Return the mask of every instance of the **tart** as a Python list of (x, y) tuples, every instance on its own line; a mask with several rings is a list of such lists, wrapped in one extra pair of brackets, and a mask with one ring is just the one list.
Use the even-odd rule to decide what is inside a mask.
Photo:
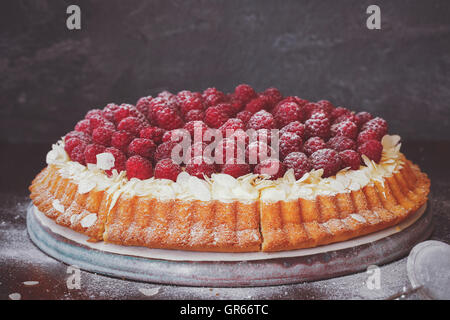
[(90, 241), (101, 241), (122, 245), (169, 249), (224, 252), (280, 251), (313, 247), (354, 238), (398, 224), (425, 204), (430, 188), (429, 178), (400, 152), (400, 137), (388, 134), (387, 122), (366, 112), (355, 113), (343, 107), (336, 107), (327, 101), (311, 102), (295, 96), (283, 97), (275, 87), (258, 93), (249, 85), (238, 85), (233, 93), (227, 94), (210, 87), (203, 92), (182, 91), (175, 95), (168, 92), (139, 99), (136, 104), (108, 104), (105, 108), (90, 110), (74, 129), (54, 144), (47, 156), (47, 166), (36, 177), (29, 188), (33, 205), (56, 223), (88, 236)]

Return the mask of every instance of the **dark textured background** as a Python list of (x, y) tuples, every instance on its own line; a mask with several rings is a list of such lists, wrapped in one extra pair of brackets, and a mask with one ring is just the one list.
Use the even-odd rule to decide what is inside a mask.
[[(294, 94), (310, 100), (328, 99), (337, 105), (344, 105), (355, 110), (366, 110), (386, 118), (390, 122), (391, 130), (410, 140), (450, 140), (450, 1), (299, 1), (229, 1), (222, 0), (212, 1), (59, 1), (7, 0), (0, 3), (0, 140), (11, 142), (52, 142), (71, 129), (89, 108), (102, 107), (109, 102), (134, 102), (141, 96), (156, 93), (164, 89), (176, 92), (183, 89), (202, 90), (210, 85), (229, 92), (238, 84), (246, 81), (260, 91), (269, 86), (277, 86), (286, 95)], [(79, 4), (82, 12), (82, 31), (66, 30), (66, 7), (74, 3)], [(372, 31), (366, 28), (366, 7), (375, 2), (382, 10), (382, 30)]]

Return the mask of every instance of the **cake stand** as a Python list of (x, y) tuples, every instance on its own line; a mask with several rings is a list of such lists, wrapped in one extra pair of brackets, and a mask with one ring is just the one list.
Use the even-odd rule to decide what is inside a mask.
[(67, 264), (76, 266), (84, 270), (115, 277), (155, 283), (194, 286), (223, 287), (266, 286), (288, 284), (325, 279), (363, 271), (371, 265), (381, 265), (406, 256), (415, 245), (429, 237), (433, 230), (431, 208), (425, 205), (398, 225), (372, 234), (343, 242), (315, 248), (276, 253), (201, 253), (182, 251), (127, 247), (101, 243), (94, 244), (86, 242), (87, 238), (67, 228), (58, 225), (46, 217), (30, 204), (27, 214), (27, 227), (29, 235), (34, 244), (47, 254)]

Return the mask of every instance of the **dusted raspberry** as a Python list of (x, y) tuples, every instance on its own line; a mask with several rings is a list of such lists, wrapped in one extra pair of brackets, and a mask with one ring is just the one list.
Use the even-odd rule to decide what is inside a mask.
[(146, 96), (148, 97), (142, 97), (137, 101), (136, 105), (136, 109), (140, 112), (145, 116), (148, 117), (148, 113), (150, 105), (152, 98), (151, 96)]
[(327, 148), (325, 141), (319, 137), (311, 137), (304, 143), (303, 150), (305, 154), (309, 156), (313, 154), (315, 152), (319, 150)]
[(204, 154), (205, 149), (208, 145), (204, 142), (199, 141), (194, 143), (187, 148), (186, 153), (184, 157), (184, 161), (185, 163), (189, 163), (192, 158), (199, 156), (204, 156), (204, 157), (204, 158), (208, 160), (208, 163), (212, 163), (213, 161), (210, 157), (206, 157)]
[(190, 111), (195, 110), (203, 110), (204, 108), (203, 99), (200, 93), (196, 92), (194, 93), (190, 91), (184, 90), (186, 91), (182, 91), (177, 94), (177, 100), (180, 107), (180, 111), (185, 115)]
[(88, 111), (85, 116), (85, 119), (90, 119), (90, 118), (98, 116), (103, 117), (103, 111), (99, 109), (92, 109)]
[(354, 113), (349, 113), (342, 115), (335, 119), (334, 118), (333, 124), (337, 124), (346, 121), (350, 121), (356, 124), (357, 124), (357, 119)]
[(235, 118), (230, 118), (232, 119), (228, 119), (220, 128), (223, 137), (227, 137), (227, 130), (229, 134), (232, 133), (233, 133), (237, 130), (243, 130), (245, 129), (245, 125), (242, 120)]
[(226, 102), (226, 97), (224, 93), (220, 91), (215, 88), (208, 88), (203, 92), (202, 96), (207, 107), (212, 107), (222, 102)]
[[(137, 118), (142, 122), (146, 122), (147, 120), (146, 115), (142, 114), (135, 106), (128, 104), (121, 104), (114, 112), (114, 120), (117, 125), (122, 120), (128, 117), (133, 117)], [(152, 101), (148, 103), (150, 106)]]
[(102, 112), (104, 118), (113, 123), (115, 122), (114, 116), (114, 112), (119, 108), (119, 106), (113, 103), (108, 103), (103, 110), (103, 114)]
[(321, 112), (319, 116), (315, 116), (311, 118), (305, 122), (305, 132), (307, 137), (320, 137), (324, 139), (327, 139), (330, 135), (330, 123), (329, 119), (325, 117)]
[(340, 156), (342, 162), (341, 164), (342, 168), (346, 168), (348, 167), (353, 170), (358, 170), (360, 166), (361, 160), (360, 161), (360, 156), (356, 151), (352, 150), (345, 150), (340, 152), (339, 153), (339, 158)]
[(293, 102), (300, 106), (301, 110), (301, 119), (298, 120), (304, 122), (307, 118), (307, 110), (305, 107), (307, 103), (308, 105), (308, 101), (300, 98), (296, 96), (289, 96), (278, 102), (274, 108), (273, 108), (272, 112), (274, 115), (277, 111), (279, 106), (287, 102)]
[(143, 138), (135, 138), (128, 146), (127, 154), (130, 158), (130, 156), (139, 155), (145, 158), (152, 159), (155, 151), (156, 150), (156, 146), (154, 142), (152, 140)]
[(163, 99), (171, 103), (176, 103), (177, 99), (177, 96), (170, 92), (166, 90), (164, 90), (158, 94), (158, 97)]
[(255, 91), (250, 85), (246, 84), (241, 84), (236, 87), (234, 93), (237, 98), (241, 100), (245, 103), (249, 102), (251, 100), (256, 97), (256, 93)]
[(252, 116), (254, 114), (249, 111), (244, 110), (240, 112), (236, 115), (236, 118), (240, 119), (246, 125)]
[(370, 140), (379, 140), (378, 133), (372, 130), (368, 129), (367, 130), (361, 131), (358, 135), (357, 140), (357, 144), (360, 145)]
[(303, 117), (301, 114), (301, 109), (299, 105), (293, 102), (287, 102), (280, 104), (277, 108), (277, 110), (274, 116), (277, 128), (281, 128), (287, 125), (292, 122), (297, 121)]
[(232, 176), (235, 178), (248, 174), (252, 171), (249, 165), (244, 163), (242, 164), (237, 163), (237, 160), (235, 160), (230, 163), (225, 164), (222, 166), (221, 173), (227, 174)]
[(249, 130), (248, 133), (249, 138), (250, 142), (258, 141), (271, 145), (272, 139), (276, 137), (272, 134), (276, 134), (276, 132), (273, 133), (271, 130), (265, 129), (259, 129), (255, 131), (253, 130)]
[(109, 147), (104, 150), (105, 153), (110, 153), (113, 155), (114, 159), (114, 165), (110, 170), (106, 170), (107, 175), (109, 176), (112, 174), (113, 170), (117, 170), (118, 174), (122, 171), (126, 170), (126, 163), (127, 159), (124, 153), (118, 149), (114, 147)]
[(245, 156), (246, 162), (252, 165), (255, 164), (259, 163), (271, 157), (274, 152), (274, 150), (265, 143), (260, 141), (255, 141), (250, 143), (247, 147), (245, 151)]
[(97, 144), (90, 144), (88, 145), (87, 145), (84, 152), (85, 162), (88, 163), (96, 164), (97, 162), (96, 155), (105, 151), (105, 146)]
[(102, 116), (98, 115), (94, 115), (90, 117), (89, 121), (91, 130), (93, 130), (99, 127), (108, 127), (114, 129), (115, 127), (113, 123), (107, 120)]
[(338, 118), (343, 115), (351, 113), (351, 111), (346, 108), (342, 107), (338, 107), (334, 109), (331, 114), (331, 119), (334, 120)]
[(136, 178), (138, 179), (145, 180), (150, 178), (153, 176), (153, 172), (152, 163), (148, 160), (138, 155), (137, 155), (130, 157), (126, 162), (126, 167), (127, 175), (128, 179)]
[(188, 112), (187, 112), (185, 116), (185, 120), (186, 122), (195, 121), (202, 121), (204, 117), (204, 112), (201, 110), (192, 110)]
[(99, 127), (95, 129), (94, 129), (92, 133), (92, 139), (95, 143), (106, 146), (110, 146), (111, 144), (111, 140), (112, 136), (115, 131), (109, 127)]
[(321, 106), (321, 110), (325, 111), (328, 115), (332, 115), (331, 114), (335, 108), (331, 102), (327, 100), (321, 100), (316, 103)]
[(244, 109), (245, 105), (245, 103), (238, 98), (233, 96), (232, 96), (229, 101), (228, 103), (230, 104), (233, 111), (233, 114), (236, 114)]
[(81, 144), (84, 144), (85, 146), (88, 144), (85, 140), (81, 139), (78, 137), (69, 137), (69, 139), (66, 135), (65, 141), (64, 148), (67, 153), (68, 154), (70, 155), (73, 149), (77, 146)]
[(304, 109), (306, 114), (306, 119), (309, 119), (314, 112), (319, 112), (317, 111), (324, 112), (321, 108), (323, 108), (318, 104), (313, 102), (309, 102), (304, 105)]
[(355, 141), (347, 137), (343, 136), (336, 136), (332, 138), (326, 143), (327, 147), (328, 148), (333, 149), (339, 152), (350, 149), (352, 150), (356, 150), (356, 146)]
[(90, 120), (88, 119), (83, 119), (85, 120), (80, 120), (76, 125), (74, 129), (79, 132), (83, 132), (90, 135), (91, 133), (92, 135), (92, 130), (90, 127)]
[(186, 123), (183, 128), (183, 129), (187, 130), (192, 138), (194, 138), (194, 134), (196, 131), (198, 138), (204, 139), (203, 138), (203, 136), (204, 132), (208, 130), (208, 126), (202, 121), (192, 121), (187, 123)]
[(356, 123), (360, 129), (366, 122), (367, 122), (373, 119), (373, 117), (370, 113), (366, 112), (362, 111), (364, 112), (360, 112), (355, 115), (356, 119)]
[(374, 161), (378, 164), (381, 159), (383, 147), (381, 143), (379, 141), (375, 140), (369, 140), (358, 147), (358, 151), (361, 156), (364, 155), (368, 157), (369, 159)]
[(167, 130), (170, 130), (183, 127), (184, 123), (182, 119), (179, 115), (175, 109), (169, 107), (165, 107), (163, 108), (159, 108), (155, 113), (155, 117), (156, 121), (159, 126), (160, 127)]
[(76, 138), (80, 139), (88, 144), (92, 141), (92, 140), (91, 136), (83, 132), (76, 131), (72, 131), (65, 135), (64, 140), (66, 141), (71, 138)]
[(293, 152), (300, 152), (302, 149), (303, 143), (301, 137), (294, 133), (287, 132), (280, 136), (279, 141), (279, 151), (281, 159), (283, 159), (289, 154)]
[(167, 142), (170, 141), (179, 143), (180, 142), (184, 139), (186, 139), (190, 138), (190, 135), (188, 131), (184, 129), (173, 129), (175, 130), (166, 131), (163, 136), (162, 139), (163, 142)]
[(280, 91), (276, 88), (270, 87), (272, 88), (267, 88), (263, 93), (268, 99), (268, 101), (271, 107), (270, 106), (271, 109), (279, 103), (283, 98), (283, 97)]
[(80, 142), (82, 143), (79, 143), (71, 149), (71, 151), (69, 154), (70, 159), (73, 161), (78, 162), (83, 165), (86, 165), (84, 153), (87, 146), (85, 142)]
[(331, 126), (331, 132), (333, 136), (345, 136), (351, 139), (356, 139), (358, 133), (358, 129), (357, 125), (353, 122), (352, 122), (348, 120), (335, 124)]
[(262, 110), (268, 109), (270, 108), (269, 99), (265, 96), (258, 96), (258, 97), (252, 100), (246, 104), (245, 110), (250, 112), (253, 114), (258, 112)]
[(140, 134), (139, 133), (140, 138), (144, 138), (149, 139), (158, 144), (162, 143), (162, 140), (163, 136), (166, 132), (166, 130), (162, 129), (163, 128), (149, 126), (143, 129), (141, 129)]
[(204, 179), (204, 176), (210, 177), (214, 172), (215, 174), (215, 165), (207, 162), (205, 160), (203, 157), (193, 157), (186, 166), (186, 172), (193, 176), (198, 177), (196, 178)]
[(260, 163), (255, 167), (254, 172), (256, 174), (265, 175), (269, 175), (272, 180), (275, 180), (283, 176), (286, 170), (286, 169), (285, 165), (278, 160), (276, 159), (266, 159)]
[(387, 122), (383, 119), (379, 117), (377, 117), (367, 122), (362, 126), (361, 131), (368, 130), (368, 129), (372, 130), (376, 132), (378, 136), (378, 140), (381, 140), (382, 137), (387, 134), (388, 130), (388, 126)]
[(134, 138), (134, 135), (126, 131), (117, 131), (112, 134), (111, 139), (111, 146), (116, 148), (126, 153), (128, 146)]
[(164, 159), (171, 158), (172, 158), (171, 152), (172, 154), (172, 149), (178, 144), (177, 142), (167, 141), (169, 142), (164, 142), (159, 145), (156, 150), (154, 154), (154, 158), (155, 162), (157, 162)]
[(134, 117), (128, 117), (123, 119), (118, 123), (117, 128), (119, 130), (127, 131), (135, 136), (138, 136), (140, 132), (143, 128), (143, 124), (142, 123), (138, 118)]
[(273, 129), (275, 126), (275, 122), (272, 114), (264, 110), (262, 110), (252, 115), (250, 119), (247, 124), (247, 128), (256, 130), (261, 129)]
[(224, 124), (228, 119), (229, 118), (227, 114), (216, 107), (209, 107), (205, 112), (205, 116), (204, 120), (207, 125), (212, 128), (218, 128)]
[(295, 122), (292, 122), (287, 125), (280, 130), (280, 135), (281, 135), (288, 132), (297, 134), (297, 135), (303, 139), (303, 138), (305, 134), (305, 125), (298, 121), (293, 121)]
[(286, 170), (293, 169), (296, 180), (300, 179), (307, 173), (311, 170), (311, 166), (310, 162), (308, 158), (304, 153), (298, 152), (294, 152), (287, 155), (283, 162), (286, 168)]
[(235, 112), (233, 106), (229, 103), (220, 103), (215, 106), (220, 112), (221, 112), (227, 115), (227, 117), (231, 117), (235, 115)]
[(323, 169), (323, 176), (324, 178), (335, 175), (341, 168), (341, 160), (337, 151), (330, 149), (322, 149), (313, 153), (310, 158), (312, 168), (316, 170)]
[(155, 178), (160, 179), (166, 179), (174, 181), (176, 181), (177, 178), (179, 174), (182, 170), (180, 166), (177, 164), (171, 159), (163, 159), (157, 163), (155, 167), (154, 174)]

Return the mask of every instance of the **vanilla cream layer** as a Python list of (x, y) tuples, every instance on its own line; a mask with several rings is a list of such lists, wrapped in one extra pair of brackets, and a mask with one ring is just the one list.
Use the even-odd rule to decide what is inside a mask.
[(52, 150), (47, 155), (47, 163), (58, 167), (62, 177), (70, 179), (78, 185), (78, 192), (82, 194), (95, 190), (104, 190), (113, 196), (112, 206), (121, 194), (144, 196), (151, 196), (161, 200), (170, 200), (174, 199), (187, 200), (219, 200), (225, 202), (237, 201), (250, 202), (260, 199), (268, 202), (284, 200), (294, 200), (300, 198), (312, 200), (319, 195), (331, 195), (358, 190), (377, 181), (383, 183), (384, 179), (400, 169), (403, 165), (400, 149), (400, 137), (396, 135), (392, 136), (387, 135), (382, 138), (383, 151), (380, 163), (376, 163), (363, 156), (366, 166), (361, 166), (359, 170), (342, 169), (334, 177), (322, 178), (323, 170), (314, 170), (306, 174), (299, 180), (295, 179), (293, 170), (288, 170), (283, 177), (276, 180), (270, 180), (265, 176), (250, 174), (237, 178), (224, 174), (214, 174), (205, 180), (191, 176), (186, 172), (180, 173), (176, 182), (169, 180), (152, 178), (145, 180), (134, 179), (128, 180), (124, 171), (119, 174), (114, 170), (113, 175), (108, 177), (101, 168), (105, 168), (103, 163), (85, 166), (70, 160), (64, 149), (62, 140), (52, 146)]

